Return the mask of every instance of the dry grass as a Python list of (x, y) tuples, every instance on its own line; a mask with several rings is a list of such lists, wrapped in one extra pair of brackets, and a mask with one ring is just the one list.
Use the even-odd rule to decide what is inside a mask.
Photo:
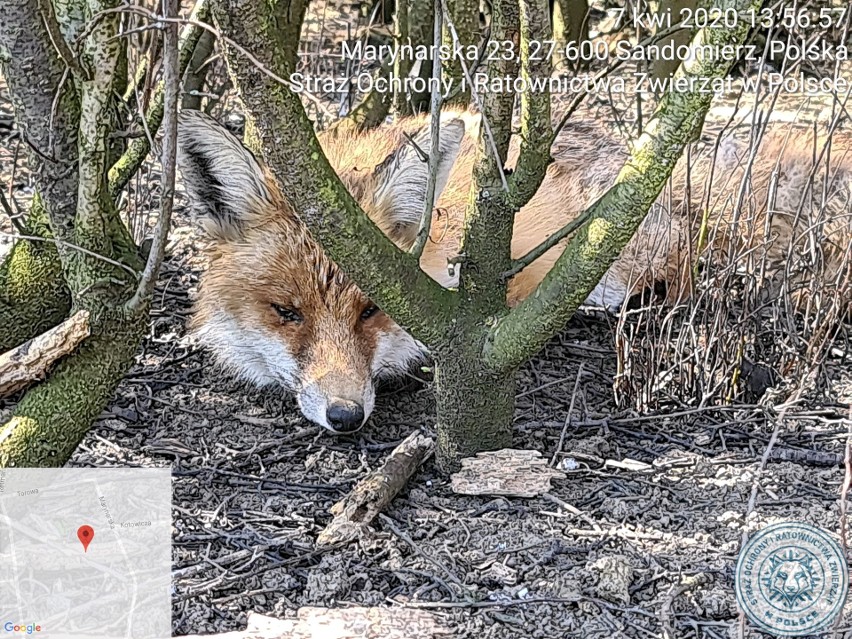
[[(851, 215), (848, 201), (841, 212), (825, 203), (826, 184), (816, 176), (832, 177), (841, 161), (848, 166), (850, 159), (832, 157), (830, 141), (815, 147), (808, 188), (798, 207), (799, 232), (781, 247), (765, 227), (755, 228), (742, 223), (737, 231), (740, 241), (730, 244), (717, 226), (693, 239), (692, 295), (670, 307), (651, 299), (622, 311), (615, 330), (619, 365), (614, 387), (619, 404), (644, 412), (674, 405), (700, 407), (762, 401), (771, 405), (795, 403), (810, 400), (832, 401), (826, 381), (826, 367), (850, 362), (848, 315), (852, 298), (852, 247), (842, 247), (842, 266), (835, 272), (826, 272), (823, 250), (827, 246), (825, 229), (830, 219), (834, 224)], [(740, 199), (722, 203), (730, 212), (715, 211), (721, 217), (733, 218), (745, 202), (775, 210), (774, 202), (754, 202), (750, 170), (746, 170), (740, 183), (730, 190), (741, 195)], [(763, 128), (754, 126), (747, 128), (747, 144), (762, 144)], [(786, 255), (780, 268), (771, 262), (770, 253)], [(704, 201), (719, 204), (717, 194), (707, 191)], [(776, 244), (773, 251), (763, 249), (772, 241)], [(834, 130), (827, 140), (842, 134)]]

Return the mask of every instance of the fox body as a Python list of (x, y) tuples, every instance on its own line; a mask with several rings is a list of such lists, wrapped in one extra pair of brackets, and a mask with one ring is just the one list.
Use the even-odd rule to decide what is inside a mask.
[[(230, 370), (260, 386), (282, 386), (294, 392), (305, 417), (337, 433), (360, 429), (374, 407), (376, 381), (403, 373), (424, 354), (420, 345), (379, 309), (326, 257), (282, 194), (268, 170), (229, 132), (201, 113), (183, 113), (179, 128), (179, 161), (187, 193), (210, 238), (209, 265), (202, 282), (192, 325), (200, 340)], [(747, 145), (724, 143), (715, 162), (692, 157), (690, 172), (685, 161), (677, 166), (672, 187), (646, 217), (638, 233), (588, 297), (589, 304), (616, 309), (631, 295), (657, 283), (664, 283), (670, 300), (686, 294), (696, 213), (706, 209), (704, 179), (712, 174), (711, 205), (715, 242), (724, 250), (745, 242), (777, 264), (803, 241), (813, 207), (803, 207), (812, 173), (812, 138), (780, 135), (766, 140), (755, 157), (747, 157)], [(357, 135), (319, 137), (329, 161), (370, 218), (402, 249), (414, 242), (426, 199), (428, 168), (418, 149), (431, 148), (427, 119), (414, 118)], [(567, 125), (552, 147), (553, 160), (539, 191), (516, 216), (511, 254), (516, 257), (526, 254), (607, 192), (629, 150), (592, 120)], [(447, 269), (448, 260), (458, 255), (479, 127), (479, 117), (466, 113), (443, 116), (439, 140), (436, 213), (420, 264), (424, 271), (447, 288), (457, 284), (457, 276)], [(849, 158), (840, 170), (833, 169), (825, 182), (816, 181), (826, 219), (821, 230), (824, 272), (847, 287), (852, 217), (850, 210), (852, 182)], [(532, 292), (565, 248), (562, 242), (514, 277), (508, 287), (508, 304), (516, 304)], [(750, 188), (737, 203), (742, 174), (751, 159)], [(507, 164), (510, 169), (517, 159), (517, 144), (511, 146)]]

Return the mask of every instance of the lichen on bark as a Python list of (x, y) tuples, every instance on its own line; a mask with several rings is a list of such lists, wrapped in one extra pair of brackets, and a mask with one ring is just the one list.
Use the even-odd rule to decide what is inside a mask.
[(0, 354), (43, 332), (61, 321), (67, 314), (71, 305), (70, 294), (64, 280), (61, 261), (51, 235), (39, 195), (35, 195), (27, 221), (28, 234), (44, 241), (26, 239), (18, 240), (0, 265)]

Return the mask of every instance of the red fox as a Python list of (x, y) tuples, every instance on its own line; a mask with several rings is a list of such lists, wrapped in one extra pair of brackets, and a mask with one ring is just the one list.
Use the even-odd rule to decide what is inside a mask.
[[(357, 431), (373, 410), (377, 380), (402, 374), (423, 357), (423, 347), (384, 314), (324, 255), (263, 165), (234, 136), (210, 118), (196, 112), (184, 112), (179, 127), (179, 162), (188, 197), (210, 237), (209, 266), (202, 282), (191, 327), (224, 366), (256, 385), (283, 387), (295, 393), (304, 417), (336, 433)], [(814, 188), (808, 187), (813, 165), (811, 136), (781, 135), (765, 140), (751, 165), (751, 185), (737, 205), (741, 177), (750, 160), (747, 145), (723, 143), (714, 166), (711, 206), (716, 242), (723, 244), (750, 243), (776, 264), (803, 242), (815, 208), (829, 212), (819, 233), (826, 276), (848, 288), (852, 221), (852, 162), (840, 148), (832, 156), (846, 160), (821, 183), (818, 170)], [(328, 159), (370, 218), (402, 249), (413, 244), (424, 207), (428, 178), (427, 164), (407, 136), (421, 149), (430, 149), (429, 121), (421, 116), (352, 136), (319, 135)], [(678, 164), (672, 186), (648, 215), (635, 237), (588, 297), (587, 304), (617, 309), (629, 296), (657, 283), (665, 283), (670, 301), (682, 296), (694, 258), (690, 239), (701, 210), (710, 161), (692, 159), (690, 197), (686, 197), (687, 161)], [(516, 216), (512, 255), (522, 256), (583, 211), (610, 188), (629, 150), (594, 121), (569, 122), (552, 147), (553, 160), (539, 191)], [(442, 117), (436, 193), (437, 207), (420, 267), (443, 286), (454, 287), (458, 280), (446, 266), (459, 248), (479, 125), (477, 116), (465, 112)], [(532, 292), (564, 249), (564, 241), (516, 276), (509, 282), (508, 303), (515, 304)], [(506, 164), (512, 167), (518, 155), (514, 144)], [(811, 197), (824, 201), (820, 208), (806, 203)]]

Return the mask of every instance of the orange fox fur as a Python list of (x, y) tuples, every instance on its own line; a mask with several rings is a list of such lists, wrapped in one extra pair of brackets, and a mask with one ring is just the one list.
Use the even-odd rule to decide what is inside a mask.
[[(228, 367), (255, 384), (282, 386), (295, 392), (304, 416), (335, 432), (357, 430), (367, 418), (374, 406), (374, 382), (401, 373), (422, 356), (421, 346), (371, 303), (323, 253), (287, 202), (267, 170), (232, 135), (209, 118), (196, 113), (184, 113), (179, 127), (180, 163), (188, 195), (213, 241), (192, 325), (202, 341)], [(665, 283), (670, 301), (682, 297), (693, 260), (691, 238), (703, 210), (707, 209), (715, 248), (723, 252), (745, 248), (765, 256), (770, 264), (779, 267), (791, 251), (815, 250), (824, 278), (848, 290), (852, 226), (852, 156), (847, 148), (834, 146), (832, 170), (813, 170), (813, 135), (781, 130), (769, 134), (752, 159), (747, 145), (730, 138), (722, 143), (714, 165), (706, 152), (678, 164), (670, 191), (662, 196), (628, 246), (588, 298), (587, 303), (616, 309), (632, 294), (656, 283)], [(321, 138), (325, 153), (345, 184), (373, 221), (401, 247), (409, 247), (416, 235), (425, 200), (428, 171), (408, 135), (423, 149), (431, 147), (427, 119), (417, 117), (355, 136)], [(564, 225), (607, 191), (628, 154), (628, 148), (594, 121), (570, 122), (552, 148), (553, 159), (540, 190), (516, 216), (512, 253), (520, 257)], [(444, 286), (453, 287), (457, 280), (447, 269), (447, 260), (458, 254), (479, 126), (478, 116), (466, 113), (445, 115), (441, 127), (437, 212), (421, 262), (422, 269)], [(514, 305), (532, 292), (565, 247), (563, 242), (524, 270), (509, 283), (508, 302)], [(750, 164), (750, 179), (738, 207), (743, 176)], [(512, 144), (507, 165), (511, 168), (517, 159), (517, 144)], [(705, 187), (712, 168), (709, 208), (704, 200)], [(819, 237), (819, 246), (807, 245), (812, 237)]]

